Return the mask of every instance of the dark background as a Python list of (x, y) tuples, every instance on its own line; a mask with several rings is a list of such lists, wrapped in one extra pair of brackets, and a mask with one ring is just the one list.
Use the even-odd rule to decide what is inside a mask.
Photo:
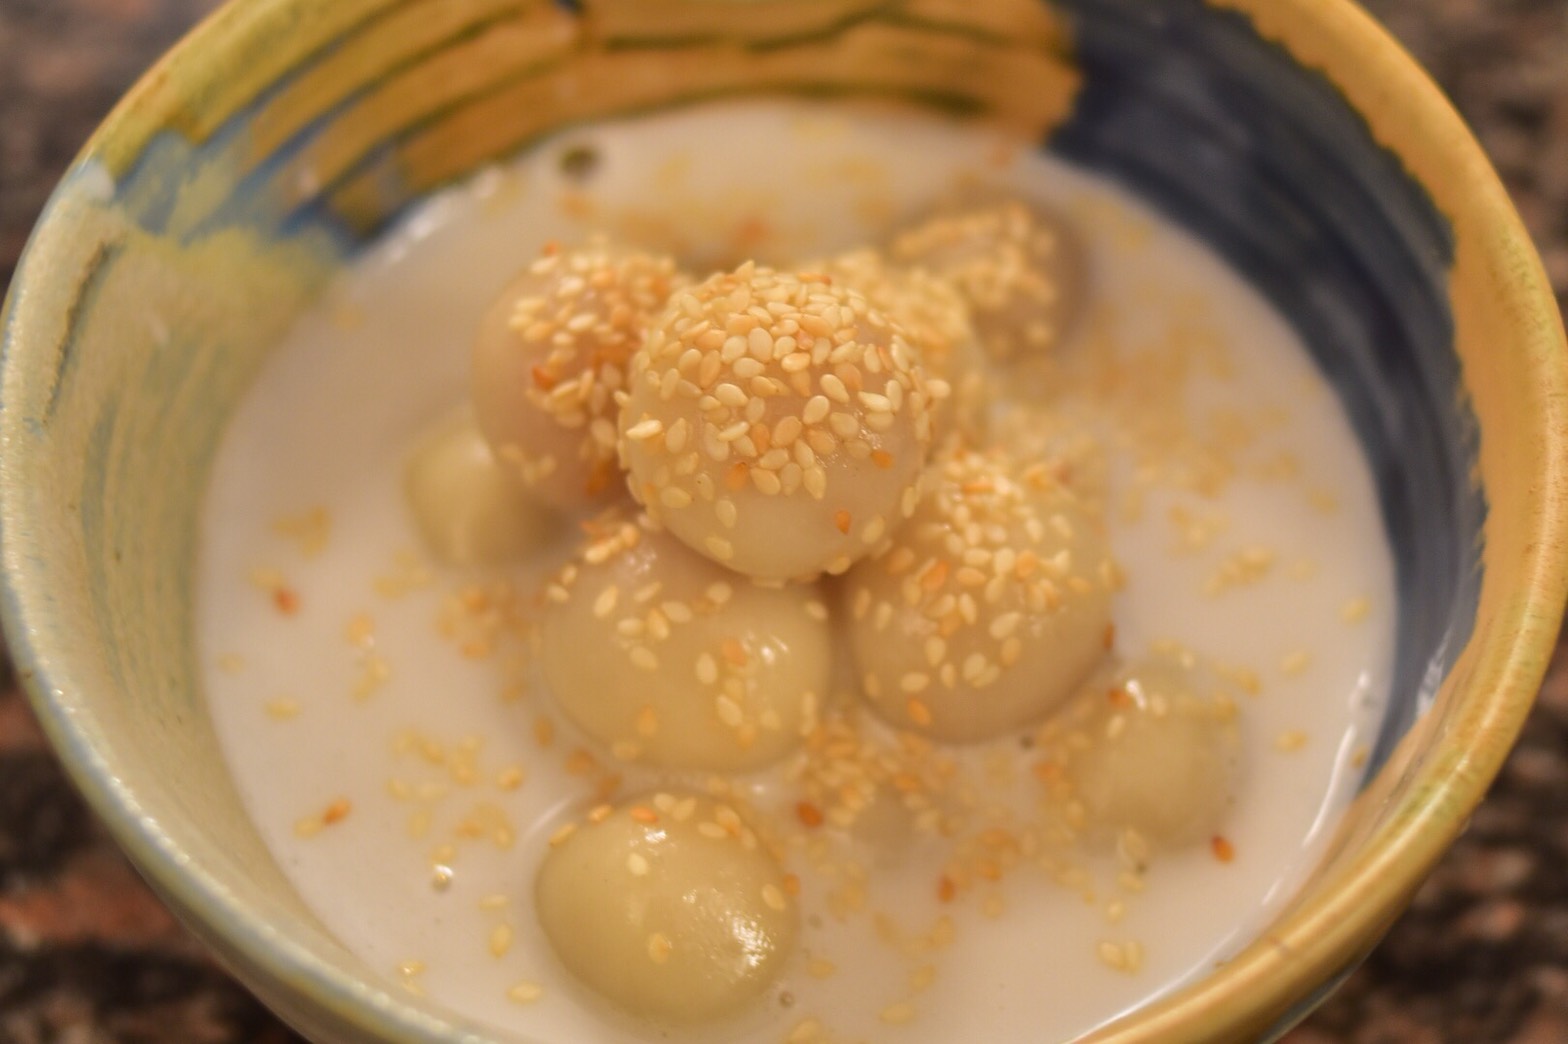
[[(0, 674), (0, 1043), (296, 1041), (213, 963), (144, 887), (68, 786), (8, 674)], [(1378, 950), (1330, 1001), (1287, 1039), (1290, 1044), (1417, 1042), (1568, 1044), (1568, 658), (1562, 646), (1518, 748), (1473, 823)], [(1568, 302), (1568, 0), (1374, 0), (1368, 4), (1432, 72), (1478, 132), (1541, 250), (1560, 303)], [(90, 132), (128, 85), (216, 0), (0, 0), (0, 280), (8, 282), (26, 236), (54, 183)]]

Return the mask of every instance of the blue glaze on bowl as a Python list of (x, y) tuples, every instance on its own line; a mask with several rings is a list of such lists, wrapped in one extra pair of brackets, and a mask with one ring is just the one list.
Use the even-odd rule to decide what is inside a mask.
[(1066, 0), (1085, 83), (1072, 117), (1051, 139), (1054, 152), (1120, 181), (1214, 247), (1263, 292), (1300, 333), (1346, 408), (1373, 469), (1398, 582), (1398, 638), (1390, 704), (1366, 771), (1370, 779), (1432, 697), (1471, 631), (1480, 587), (1480, 537), (1486, 509), (1483, 493), (1471, 478), (1478, 447), (1478, 426), (1464, 399), (1447, 290), (1453, 247), (1451, 227), (1396, 157), (1373, 140), (1365, 121), (1323, 76), (1299, 67), (1280, 47), (1259, 38), (1245, 17), (1191, 0)]

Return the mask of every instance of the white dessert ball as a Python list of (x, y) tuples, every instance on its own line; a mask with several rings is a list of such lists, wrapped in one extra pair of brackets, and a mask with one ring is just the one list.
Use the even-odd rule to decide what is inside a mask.
[(558, 527), (556, 518), (529, 498), (512, 471), (498, 461), (466, 410), (442, 422), (416, 448), (405, 464), (404, 489), (412, 514), (426, 547), (442, 562), (459, 566), (499, 564), (521, 558), (553, 537)]
[(1012, 363), (1049, 353), (1061, 340), (1077, 310), (1084, 282), (1082, 255), (1064, 223), (1018, 200), (1008, 200), (942, 212), (894, 237), (887, 253), (895, 264), (920, 266), (953, 284), (970, 307), (972, 322), (987, 353), (999, 363)]
[(472, 397), (479, 425), (499, 458), (514, 468), (525, 486), (540, 498), (559, 507), (578, 508), (615, 496), (621, 489), (617, 467), (614, 394), (624, 387), (627, 360), (641, 343), (650, 320), (680, 280), (672, 260), (595, 242), (569, 250), (548, 249), (504, 289), (481, 323), (472, 358)]
[(590, 813), (576, 828), (558, 834), (535, 879), (535, 902), (541, 925), (560, 961), (581, 981), (633, 1015), (687, 1024), (707, 1020), (737, 1011), (766, 991), (797, 943), (799, 913), (782, 870), (734, 809), (697, 794), (661, 793)]
[(747, 264), (675, 293), (634, 358), (620, 416), (622, 451), (632, 493), (658, 521), (691, 547), (729, 569), (768, 580), (803, 579), (842, 571), (881, 545), (913, 509), (932, 431), (931, 398), (923, 372), (903, 330), (858, 292), (827, 279), (775, 271)]
[(614, 513), (597, 521), (586, 544), (548, 587), (540, 631), (540, 662), (545, 682), (567, 716), (621, 759), (681, 770), (748, 771), (773, 762), (794, 749), (815, 723), (819, 702), (827, 693), (833, 656), (827, 609), (815, 585), (764, 587), (722, 568), (647, 522)]
[(850, 637), (865, 699), (889, 722), (948, 742), (977, 742), (1041, 720), (1069, 698), (1107, 653), (1111, 634), (1110, 600), (1119, 580), (1103, 530), (1083, 510), (1045, 461), (1022, 465), (1000, 451), (954, 449), (933, 462), (925, 492), (913, 517), (898, 531), (890, 547), (853, 568), (843, 583)]
[(1237, 726), (1237, 704), (1211, 673), (1167, 655), (1132, 664), (1117, 673), (1105, 695), (1094, 694), (1094, 707), (1081, 729), (1090, 740), (1067, 757), (1067, 774), (1091, 832), (1105, 834), (1133, 830), (1157, 846), (1175, 848), (1208, 841), (1218, 833), (1235, 800), (1240, 769), (1240, 742)]

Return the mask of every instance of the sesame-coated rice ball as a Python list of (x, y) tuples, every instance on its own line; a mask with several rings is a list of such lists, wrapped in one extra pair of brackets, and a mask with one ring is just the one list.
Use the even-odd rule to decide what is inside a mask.
[(624, 387), (626, 361), (641, 342), (651, 316), (661, 309), (679, 279), (673, 261), (596, 242), (562, 252), (549, 248), (505, 288), (481, 323), (472, 359), (472, 395), (479, 426), (499, 458), (513, 467), (529, 490), (547, 503), (576, 509), (616, 495), (621, 490), (617, 471), (614, 393)]
[(772, 763), (795, 748), (817, 720), (817, 708), (831, 677), (832, 647), (827, 607), (814, 584), (763, 588), (697, 554), (668, 534), (615, 512), (592, 523), (589, 540), (546, 588), (546, 607), (541, 624), (540, 662), (546, 683), (565, 714), (619, 758), (677, 770), (748, 771)]
[(633, 495), (678, 538), (720, 564), (747, 575), (775, 581), (844, 572), (854, 561), (882, 545), (913, 508), (932, 431), (931, 392), (907, 334), (859, 292), (821, 276), (791, 274), (747, 264), (674, 294), (635, 356), (620, 415), (623, 457)]
[(789, 882), (778, 863), (735, 809), (705, 796), (677, 791), (651, 794), (616, 807), (602, 806), (556, 832), (535, 881), (535, 907), (543, 930), (559, 959), (578, 979), (632, 1015), (680, 1023), (699, 1022), (732, 1013), (765, 993), (793, 952), (799, 932), (799, 910)]
[(969, 305), (974, 326), (984, 350), (997, 362), (1007, 364), (1043, 356), (1060, 343), (1076, 313), (1083, 286), (1081, 253), (1063, 222), (1015, 200), (943, 212), (895, 236), (887, 253), (894, 264), (922, 267), (953, 284)]
[(1111, 595), (1118, 580), (1105, 537), (1045, 462), (1022, 466), (998, 451), (983, 453), (957, 448), (932, 463), (927, 489), (914, 515), (885, 550), (855, 566), (843, 585), (853, 651), (865, 698), (888, 722), (950, 742), (981, 741), (1038, 721), (1062, 704), (1102, 659), (1109, 644)]
[(1170, 656), (1155, 656), (1119, 670), (1104, 694), (1095, 693), (1081, 729), (1090, 742), (1064, 745), (1067, 775), (1090, 823), (1102, 834), (1113, 837), (1131, 829), (1156, 846), (1175, 848), (1206, 841), (1215, 835), (1235, 802), (1240, 764), (1237, 705), (1210, 671)]

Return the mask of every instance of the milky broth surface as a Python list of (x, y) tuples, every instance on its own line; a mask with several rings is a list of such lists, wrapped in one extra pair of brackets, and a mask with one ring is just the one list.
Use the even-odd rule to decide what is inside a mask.
[[(663, 778), (618, 767), (556, 714), (528, 664), (526, 622), (536, 583), (562, 560), (569, 523), (522, 566), (489, 571), (442, 568), (423, 551), (402, 494), (403, 463), (419, 436), (465, 397), (471, 335), (494, 294), (551, 239), (575, 243), (594, 230), (676, 253), (694, 266), (755, 256), (777, 262), (880, 241), (890, 227), (973, 177), (1070, 218), (1085, 242), (1089, 297), (1060, 376), (1071, 414), (1102, 435), (1111, 458), (1108, 524), (1126, 585), (1115, 601), (1116, 653), (1131, 659), (1173, 642), (1219, 664), (1237, 686), (1245, 762), (1238, 802), (1214, 845), (1162, 855), (1130, 882), (1125, 855), (1088, 853), (1070, 866), (1027, 858), (1003, 879), (940, 895), (943, 851), (919, 840), (893, 851), (845, 842), (838, 873), (821, 872), (801, 837), (793, 761), (733, 784), (758, 816), (777, 818), (804, 915), (801, 949), (766, 1002), (736, 1020), (675, 1035), (690, 1040), (1067, 1040), (1202, 972), (1244, 945), (1305, 875), (1358, 780), (1388, 686), (1393, 626), (1393, 573), (1368, 469), (1337, 403), (1288, 325), (1209, 250), (1114, 186), (970, 126), (897, 111), (757, 101), (706, 106), (573, 132), (426, 202), (356, 261), (277, 350), (235, 417), (218, 456), (202, 523), (197, 624), (208, 701), (221, 744), (256, 827), (308, 905), (387, 982), (494, 1027), (498, 1036), (581, 1042), (666, 1040), (664, 1028), (640, 1025), (611, 1012), (557, 966), (532, 911), (533, 879), (551, 833), (598, 798), (635, 795)], [(1015, 737), (954, 755), (970, 782), (1028, 803), (1030, 752)]]

